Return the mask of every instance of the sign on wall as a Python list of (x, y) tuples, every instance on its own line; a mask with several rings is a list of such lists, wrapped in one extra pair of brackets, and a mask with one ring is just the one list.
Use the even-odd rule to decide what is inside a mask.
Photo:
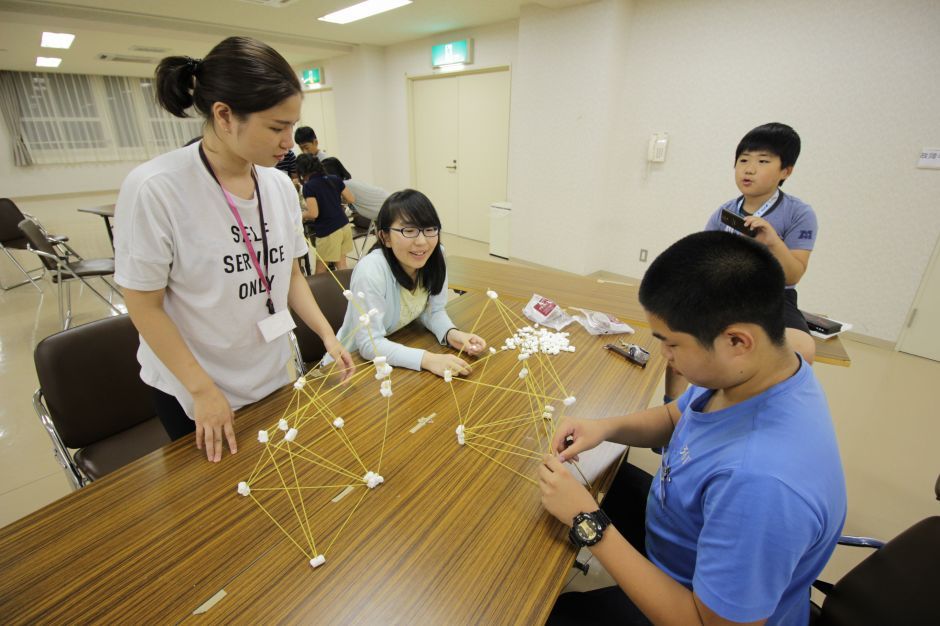
[(301, 75), (301, 82), (304, 89), (316, 89), (323, 86), (323, 74), (321, 68), (311, 68), (302, 70)]
[(469, 64), (473, 62), (472, 56), (473, 52), (473, 39), (467, 39), (436, 45), (432, 47), (432, 67), (436, 68), (444, 66), (459, 64)]

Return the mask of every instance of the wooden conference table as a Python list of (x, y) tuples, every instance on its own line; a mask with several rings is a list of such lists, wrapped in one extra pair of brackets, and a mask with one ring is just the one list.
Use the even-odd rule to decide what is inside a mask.
[[(329, 501), (340, 489), (328, 490), (322, 506), (307, 505), (312, 533), (327, 561), (313, 570), (305, 553), (251, 499), (236, 494), (236, 484), (249, 476), (265, 451), (256, 438), (260, 428), (281, 436), (275, 426), (295, 393), (290, 386), (237, 413), (238, 453), (210, 465), (189, 439), (178, 441), (0, 530), (0, 614), (4, 623), (104, 622), (109, 623), (271, 623), (539, 624), (544, 621), (575, 557), (564, 527), (542, 509), (538, 487), (524, 477), (534, 477), (539, 461), (491, 451), (504, 467), (468, 446), (457, 446), (455, 393), (465, 411), (469, 402), (502, 406), (482, 394), (486, 388), (462, 381), (449, 384), (429, 373), (395, 369), (390, 414), (370, 372), (333, 406), (347, 420), (344, 430), (369, 469), (380, 460), (385, 483), (370, 492), (363, 487), (335, 504)], [(566, 329), (578, 351), (549, 357), (568, 393), (579, 398), (565, 414), (594, 417), (644, 409), (663, 373), (664, 363), (657, 352), (644, 370), (601, 348), (604, 341), (573, 324)], [(456, 325), (475, 330), (498, 348), (508, 333), (498, 314), (479, 315), (485, 305), (495, 306), (481, 293), (467, 293), (447, 306)], [(270, 513), (297, 536), (298, 526), (287, 497), (268, 501)], [(394, 337), (410, 345), (440, 350), (430, 333), (409, 325)], [(578, 304), (580, 293), (559, 282), (543, 295)], [(513, 351), (488, 360), (489, 373), (518, 366)], [(344, 451), (337, 437), (329, 436), (315, 449), (327, 459)], [(648, 329), (639, 328), (630, 340), (651, 349), (655, 342)], [(418, 419), (433, 414), (433, 422), (411, 433)], [(193, 612), (213, 598), (218, 602), (199, 615)], [(516, 312), (524, 302), (500, 298)], [(489, 374), (479, 363), (470, 378)], [(266, 496), (253, 482), (252, 495)], [(518, 435), (532, 441), (532, 431)]]
[[(533, 292), (551, 298), (564, 307), (575, 306), (614, 314), (634, 326), (648, 327), (638, 296), (638, 285), (626, 285), (611, 281), (601, 282), (596, 279), (560, 271), (528, 267), (449, 255), (447, 262), (450, 288), (459, 290), (474, 291), (492, 289), (527, 301)], [(839, 338), (835, 337), (827, 340), (816, 339), (816, 361), (849, 367), (851, 360)], [(552, 293), (561, 293), (558, 298), (551, 297)]]

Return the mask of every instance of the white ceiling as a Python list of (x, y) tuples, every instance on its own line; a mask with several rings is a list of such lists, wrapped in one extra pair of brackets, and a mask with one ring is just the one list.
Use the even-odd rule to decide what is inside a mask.
[[(525, 0), (415, 0), (413, 4), (348, 25), (339, 25), (318, 21), (318, 17), (349, 5), (357, 0), (294, 0), (279, 9), (239, 0), (0, 0), (0, 69), (136, 76), (151, 76), (156, 64), (98, 60), (100, 54), (130, 55), (158, 60), (165, 56), (179, 54), (202, 58), (222, 38), (236, 34), (253, 36), (272, 45), (294, 66), (349, 53), (361, 44), (384, 46), (458, 29), (516, 19)], [(76, 40), (68, 51), (40, 48), (41, 31), (76, 33)], [(64, 59), (59, 69), (35, 68), (36, 56), (52, 56)], [(581, 3), (587, 0), (535, 0), (542, 4), (555, 7)], [(138, 50), (134, 47), (153, 48), (158, 51)]]

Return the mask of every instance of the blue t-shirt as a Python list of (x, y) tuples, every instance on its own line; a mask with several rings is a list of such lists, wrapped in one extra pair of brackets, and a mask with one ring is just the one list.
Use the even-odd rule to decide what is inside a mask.
[(350, 223), (341, 206), (341, 192), (345, 189), (345, 185), (341, 178), (333, 175), (318, 177), (312, 177), (304, 183), (302, 191), (305, 199), (312, 197), (316, 199), (318, 207), (318, 216), (312, 223), (315, 237), (325, 237)]
[[(794, 196), (786, 195), (780, 190), (778, 200), (762, 217), (772, 225), (780, 238), (789, 249), (812, 250), (816, 240), (818, 228), (817, 219), (813, 210), (810, 206)], [(736, 234), (743, 234), (720, 222), (721, 211), (725, 209), (745, 217), (749, 214), (738, 210), (738, 205), (743, 197), (739, 197), (725, 203), (711, 215), (705, 227), (705, 231), (722, 230)]]
[(826, 399), (809, 366), (802, 362), (797, 374), (752, 398), (721, 411), (701, 412), (715, 391), (693, 386), (677, 401), (682, 414), (651, 487), (646, 512), (646, 546), (649, 559), (678, 582), (693, 590), (711, 610), (728, 620), (745, 622), (768, 618), (768, 625), (805, 625), (808, 621), (810, 585), (822, 571), (837, 543), (846, 515), (846, 493), (838, 447)]

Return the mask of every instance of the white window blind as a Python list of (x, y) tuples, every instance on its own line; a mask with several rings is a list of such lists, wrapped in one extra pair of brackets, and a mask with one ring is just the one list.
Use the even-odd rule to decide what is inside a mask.
[(14, 157), (17, 165), (144, 160), (181, 146), (191, 138), (200, 134), (203, 122), (201, 118), (182, 119), (173, 117), (156, 103), (154, 88), (151, 79), (30, 72), (2, 72), (0, 76), (0, 107), (7, 127), (14, 135)]

